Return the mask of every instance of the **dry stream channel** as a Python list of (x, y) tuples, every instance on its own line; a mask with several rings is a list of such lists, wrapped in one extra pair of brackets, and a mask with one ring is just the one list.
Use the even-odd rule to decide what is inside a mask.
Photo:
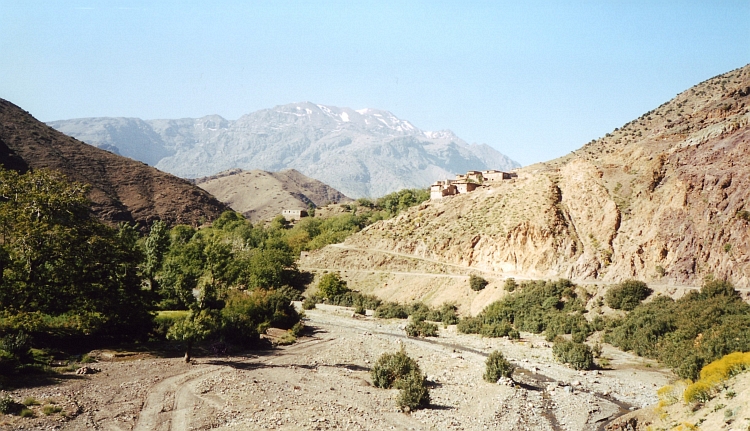
[[(53, 399), (73, 417), (40, 416), (35, 419), (18, 418), (0, 424), (0, 429), (120, 430), (253, 430), (257, 429), (428, 430), (599, 430), (629, 410), (656, 403), (656, 389), (668, 383), (672, 374), (651, 362), (604, 345), (604, 356), (610, 360), (609, 369), (579, 373), (553, 360), (550, 344), (540, 337), (523, 333), (521, 340), (493, 339), (457, 333), (454, 326), (440, 329), (440, 337), (425, 339), (409, 338), (404, 335), (405, 320), (385, 320), (356, 316), (348, 308), (319, 305), (317, 309), (304, 312), (312, 333), (295, 344), (267, 351), (228, 357), (199, 357), (191, 364), (184, 364), (180, 358), (160, 358), (142, 354), (104, 361), (113, 355), (101, 352), (102, 361), (94, 365), (101, 373), (63, 380), (62, 384), (25, 389), (10, 393), (15, 398)], [(369, 369), (383, 352), (396, 352), (401, 347), (417, 361), (430, 382), (431, 407), (408, 414), (399, 411), (396, 404), (397, 391), (372, 387)], [(498, 348), (516, 367), (513, 386), (483, 382), (486, 355)]]

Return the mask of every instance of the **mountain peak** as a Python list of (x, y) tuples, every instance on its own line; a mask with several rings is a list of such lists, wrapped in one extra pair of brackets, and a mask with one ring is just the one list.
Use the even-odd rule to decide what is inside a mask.
[(508, 170), (521, 166), (493, 149), (470, 146), (449, 130), (425, 131), (388, 111), (370, 108), (357, 109), (318, 104), (309, 101), (281, 105), (247, 114), (234, 121), (228, 121), (219, 116), (208, 116), (196, 119), (142, 121), (137, 126), (103, 118), (83, 125), (72, 120), (49, 123), (54, 127), (95, 145), (116, 147), (121, 154), (151, 163), (158, 168), (185, 178), (205, 177), (233, 168), (275, 171), (291, 168), (334, 187), (350, 197), (378, 196), (403, 188), (426, 187), (433, 182), (469, 170), (495, 169)]

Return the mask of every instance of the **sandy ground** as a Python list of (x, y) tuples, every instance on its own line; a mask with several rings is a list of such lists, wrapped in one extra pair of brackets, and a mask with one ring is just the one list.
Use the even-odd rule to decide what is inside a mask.
[[(672, 375), (650, 362), (605, 346), (604, 355), (610, 359), (610, 370), (577, 372), (553, 361), (550, 345), (541, 338), (524, 333), (522, 340), (491, 339), (456, 333), (455, 327), (441, 328), (439, 338), (417, 339), (404, 337), (404, 321), (354, 317), (350, 309), (320, 305), (318, 309), (305, 312), (312, 332), (293, 345), (262, 352), (228, 357), (201, 357), (187, 365), (179, 358), (159, 358), (147, 355), (135, 355), (100, 361), (92, 366), (102, 370), (97, 374), (81, 376), (68, 375), (59, 384), (16, 390), (9, 394), (18, 401), (32, 396), (43, 404), (34, 408), (37, 418), (0, 416), (0, 429), (79, 430), (183, 430), (326, 429), (361, 430), (384, 429), (426, 430), (597, 430), (627, 411), (657, 402), (656, 389), (668, 383)], [(430, 408), (407, 414), (398, 411), (395, 398), (397, 391), (372, 387), (369, 369), (383, 352), (395, 352), (403, 345), (407, 354), (416, 359), (428, 377), (432, 402)], [(487, 383), (482, 380), (486, 355), (498, 348), (518, 367), (514, 375), (516, 387)], [(59, 414), (43, 415), (40, 409), (51, 401), (63, 408), (67, 418)]]

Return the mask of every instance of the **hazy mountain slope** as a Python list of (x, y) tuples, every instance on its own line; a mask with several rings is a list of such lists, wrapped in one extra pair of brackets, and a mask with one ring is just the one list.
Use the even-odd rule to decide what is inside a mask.
[(7, 101), (0, 99), (0, 163), (9, 168), (24, 171), (28, 169), (48, 168), (62, 172), (70, 179), (92, 185), (89, 197), (93, 202), (93, 209), (96, 215), (107, 222), (139, 222), (143, 227), (158, 218), (170, 224), (180, 223), (197, 224), (202, 217), (210, 221), (228, 208), (206, 192), (184, 180), (133, 160), (85, 144), (61, 133), (35, 119), (27, 112)]
[[(707, 276), (727, 278), (740, 287), (750, 287), (750, 70), (750, 65), (698, 84), (654, 110), (561, 159), (520, 169), (518, 178), (492, 188), (422, 205), (391, 220), (380, 222), (346, 240), (347, 249), (330, 247), (313, 256), (307, 265), (314, 267), (358, 268), (370, 261), (378, 261), (377, 249), (495, 272), (498, 276), (537, 277), (567, 277), (579, 280), (615, 281), (633, 277), (654, 282), (698, 285)], [(404, 269), (386, 264), (379, 269)]]
[(236, 169), (221, 173), (215, 176), (206, 177), (195, 180), (196, 184), (213, 195), (236, 211), (240, 212), (253, 221), (264, 220), (271, 218), (281, 213), (285, 209), (307, 209), (311, 203), (318, 207), (330, 202), (344, 202), (352, 200), (343, 194), (321, 182), (307, 177), (293, 169), (276, 172), (268, 172), (260, 170), (246, 171)]
[(426, 187), (433, 181), (472, 169), (492, 169), (509, 170), (521, 166), (487, 145), (469, 145), (449, 131), (425, 132), (385, 111), (366, 109), (357, 111), (347, 108), (331, 107), (306, 102), (279, 106), (246, 115), (235, 121), (228, 121), (216, 115), (194, 119), (141, 121), (137, 119), (101, 118), (56, 121), (49, 124), (59, 130), (97, 146), (117, 149), (123, 155), (154, 164), (157, 168), (185, 178), (196, 178), (235, 168), (275, 171), (291, 168), (323, 182), (352, 197), (379, 196), (403, 188)]

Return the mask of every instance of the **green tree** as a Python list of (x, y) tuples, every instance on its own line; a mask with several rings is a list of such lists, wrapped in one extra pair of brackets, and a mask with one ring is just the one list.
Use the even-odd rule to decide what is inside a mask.
[(349, 291), (346, 281), (342, 279), (338, 273), (329, 273), (322, 276), (319, 282), (318, 287), (319, 294), (323, 297), (330, 299), (343, 294)]
[(165, 254), (169, 251), (170, 239), (169, 231), (165, 223), (160, 220), (158, 220), (152, 224), (149, 235), (144, 242), (145, 261), (143, 267), (143, 271), (150, 290), (157, 291), (158, 287), (156, 278), (157, 272), (161, 270), (163, 263)]
[(141, 275), (139, 271), (143, 256), (137, 244), (137, 233), (132, 227), (122, 226), (117, 230), (104, 225), (91, 215), (89, 201), (84, 197), (88, 187), (77, 183), (69, 183), (61, 175), (45, 170), (31, 171), (23, 175), (13, 171), (0, 170), (0, 247), (3, 251), (0, 255), (4, 263), (3, 277), (0, 286), (0, 307), (6, 314), (15, 315), (32, 312), (51, 317), (66, 316), (68, 320), (78, 322), (67, 326), (88, 334), (144, 336), (151, 322), (147, 298), (141, 288)]
[(215, 310), (205, 309), (193, 309), (189, 315), (177, 320), (169, 329), (167, 333), (167, 338), (173, 340), (185, 342), (185, 353), (184, 358), (185, 362), (190, 362), (192, 358), (192, 349), (194, 344), (207, 338), (215, 332), (219, 324), (219, 317)]

